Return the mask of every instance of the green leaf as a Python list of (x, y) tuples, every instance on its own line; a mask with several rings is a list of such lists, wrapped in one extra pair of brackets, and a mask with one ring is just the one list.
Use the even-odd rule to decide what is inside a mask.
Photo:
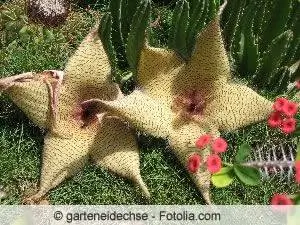
[(244, 0), (237, 0), (235, 1), (228, 1), (228, 5), (227, 5), (223, 14), (226, 18), (224, 30), (225, 40), (226, 38), (228, 44), (229, 43), (230, 50), (234, 42), (237, 43), (239, 42), (239, 38), (238, 37), (238, 41), (235, 37), (238, 29), (237, 29), (239, 25), (241, 16), (243, 12), (244, 7), (246, 3), (246, 1)]
[(235, 158), (235, 161), (238, 163), (244, 162), (248, 156), (249, 156), (251, 152), (251, 148), (249, 144), (245, 143), (241, 145), (238, 150), (237, 154)]
[(260, 174), (259, 170), (255, 168), (243, 166), (238, 164), (234, 165), (234, 171), (238, 178), (245, 184), (251, 186), (255, 186), (260, 184), (261, 175)]
[(284, 29), (289, 18), (289, 14), (291, 13), (292, 5), (292, 0), (276, 0), (278, 1), (274, 1), (274, 7), (272, 11), (271, 12), (271, 17), (267, 22), (267, 26), (264, 33), (264, 36), (262, 44), (262, 50), (264, 50), (267, 45), (275, 38), (279, 35), (284, 32)]
[(112, 73), (113, 75), (117, 75), (117, 71), (118, 71), (116, 54), (111, 40), (112, 24), (111, 16), (110, 13), (106, 13), (101, 19), (98, 31), (99, 36), (103, 44), (104, 49), (106, 52), (108, 56), (112, 69)]
[(272, 42), (266, 51), (264, 52), (260, 61), (260, 65), (257, 70), (254, 77), (253, 82), (259, 86), (259, 87), (263, 87), (267, 85), (266, 84), (270, 83), (270, 77), (276, 72), (284, 58), (285, 55), (288, 50), (288, 47), (292, 39), (293, 35), (292, 31), (288, 30), (280, 35), (275, 39)]
[(188, 27), (187, 32), (187, 50), (189, 54), (189, 58), (195, 46), (196, 38), (199, 31), (198, 28), (204, 26), (204, 19), (205, 17), (203, 15), (205, 11), (205, 8), (207, 4), (207, 1), (199, 0), (195, 0), (190, 3), (190, 10), (189, 15), (190, 13), (190, 18)]
[(123, 41), (121, 31), (121, 22), (120, 24), (121, 18), (121, 0), (113, 0), (111, 1), (110, 2), (109, 9), (110, 9), (112, 20), (112, 27), (113, 25), (112, 33), (112, 37), (114, 45), (119, 44), (119, 45), (123, 44)]
[(231, 167), (223, 167), (220, 172), (217, 173), (212, 175), (211, 180), (214, 186), (218, 188), (220, 188), (228, 186), (233, 182), (234, 173), (233, 172), (233, 168)]
[(269, 82), (267, 86), (267, 88), (269, 88), (276, 92), (282, 92), (286, 91), (289, 83), (291, 79), (291, 73), (288, 67), (282, 67), (284, 68), (277, 69), (277, 71), (270, 75)]
[(188, 59), (187, 44), (187, 32), (189, 16), (189, 4), (186, 0), (182, 0), (177, 2), (174, 12), (174, 16), (172, 22), (172, 28), (170, 31), (169, 48), (173, 49), (179, 53), (184, 59)]
[(240, 63), (241, 64), (240, 73), (243, 74), (247, 75), (248, 77), (254, 74), (257, 68), (258, 64), (258, 55), (259, 57), (257, 40), (254, 34), (254, 20), (256, 16), (255, 12), (256, 10), (256, 6), (255, 2), (250, 2), (253, 3), (249, 5), (246, 10), (245, 15), (242, 20), (242, 28), (241, 38), (244, 38), (244, 46), (243, 55), (242, 59)]
[(126, 47), (126, 55), (130, 68), (134, 73), (135, 74), (137, 69), (137, 65), (139, 60), (141, 50), (144, 44), (145, 38), (145, 32), (149, 22), (150, 16), (151, 7), (150, 2), (149, 0), (143, 0), (140, 4), (134, 16), (132, 21), (133, 21), (130, 28), (130, 32), (128, 36), (128, 39)]
[(134, 12), (136, 12), (140, 0), (122, 0), (121, 7), (121, 19), (120, 24), (121, 22), (121, 31), (123, 39), (124, 42), (126, 43), (130, 29), (130, 24), (132, 23), (132, 19), (134, 15)]

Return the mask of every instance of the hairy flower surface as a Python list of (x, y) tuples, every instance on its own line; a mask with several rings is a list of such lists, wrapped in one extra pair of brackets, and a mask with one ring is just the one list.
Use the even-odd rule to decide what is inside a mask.
[(58, 185), (67, 178), (78, 172), (87, 162), (90, 157), (96, 164), (104, 167), (113, 172), (132, 180), (141, 187), (146, 196), (150, 195), (140, 175), (139, 152), (134, 132), (118, 118), (106, 116), (106, 112), (92, 104), (83, 108), (80, 103), (85, 100), (92, 98), (99, 98), (105, 100), (115, 100), (122, 95), (117, 86), (110, 81), (111, 67), (95, 28), (84, 40), (69, 61), (64, 72), (52, 70), (36, 74), (32, 73), (27, 73), (0, 79), (0, 90), (4, 91), (23, 111), (32, 121), (40, 127), (48, 130), (44, 143), (43, 158), (39, 191), (27, 200), (31, 202), (37, 201), (51, 189)]
[[(134, 91), (130, 94), (112, 101), (107, 101), (99, 99), (91, 99), (82, 105), (97, 103), (99, 107), (104, 107), (114, 115), (120, 116), (138, 129), (157, 137), (166, 138), (174, 152), (185, 168), (191, 153), (197, 152), (205, 163), (210, 153), (209, 147), (201, 150), (197, 148), (195, 143), (200, 136), (210, 133), (214, 139), (219, 137), (219, 130), (229, 131), (266, 119), (272, 111), (272, 103), (261, 96), (246, 86), (234, 83), (231, 79), (229, 61), (223, 43), (219, 21), (220, 17), (216, 16), (198, 36), (193, 55), (189, 61), (184, 61), (175, 51), (151, 47), (147, 43), (142, 50), (138, 66), (137, 81), (139, 89)], [(206, 201), (210, 204), (210, 173), (202, 166), (196, 173), (190, 173), (193, 180), (203, 195)]]

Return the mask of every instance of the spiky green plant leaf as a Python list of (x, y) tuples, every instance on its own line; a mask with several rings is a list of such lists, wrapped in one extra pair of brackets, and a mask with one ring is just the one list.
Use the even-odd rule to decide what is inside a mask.
[(115, 52), (111, 37), (112, 35), (112, 22), (111, 15), (110, 13), (106, 13), (101, 19), (98, 31), (105, 50), (109, 58), (110, 63), (112, 68), (112, 73), (116, 76), (118, 70), (116, 53)]
[(283, 60), (283, 57), (286, 53), (288, 49), (289, 44), (293, 36), (293, 35), (292, 31), (288, 30), (280, 35), (275, 39), (272, 42), (265, 52), (262, 55), (262, 57), (260, 61), (260, 64), (257, 70), (253, 81), (260, 87), (265, 87), (265, 85), (269, 83), (273, 76), (274, 76), (277, 69), (280, 65)]
[(169, 48), (173, 49), (179, 53), (184, 59), (187, 59), (188, 57), (186, 38), (187, 38), (187, 33), (189, 14), (189, 3), (185, 0), (181, 0), (176, 3), (175, 11), (174, 9), (174, 15), (172, 23), (172, 29), (170, 30), (169, 47)]
[(130, 32), (128, 36), (128, 39), (126, 47), (126, 54), (127, 60), (132, 71), (136, 72), (138, 62), (140, 54), (140, 52), (144, 44), (145, 38), (145, 32), (149, 22), (151, 10), (151, 5), (149, 0), (143, 0), (140, 4), (134, 16), (132, 21), (133, 21), (130, 28)]
[(273, 1), (274, 6), (271, 12), (271, 17), (268, 22), (263, 37), (262, 46), (261, 46), (263, 50), (266, 49), (266, 46), (279, 35), (283, 32), (289, 18), (289, 15), (291, 11), (292, 7), (292, 0), (287, 0), (281, 1), (283, 0), (279, 0), (277, 1)]

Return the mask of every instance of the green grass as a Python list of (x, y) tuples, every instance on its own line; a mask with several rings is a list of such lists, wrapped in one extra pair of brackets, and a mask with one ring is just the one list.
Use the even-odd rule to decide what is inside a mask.
[[(101, 168), (88, 164), (80, 173), (64, 182), (58, 187), (48, 193), (51, 204), (204, 204), (202, 197), (184, 169), (178, 162), (163, 140), (140, 135), (139, 142), (141, 153), (141, 174), (150, 191), (152, 196), (150, 200), (144, 199), (139, 190), (129, 181), (118, 177)], [(0, 201), (0, 204), (20, 204), (25, 195), (34, 191), (38, 185), (40, 171), (44, 132), (31, 123), (21, 111), (5, 96), (1, 94), (0, 99), (0, 184), (8, 196)], [(58, 35), (62, 35), (60, 39), (42, 40), (36, 43), (33, 39), (28, 42), (17, 41), (8, 43), (0, 49), (0, 78), (26, 71), (38, 71), (48, 69), (63, 69), (70, 55), (74, 52), (75, 48), (93, 25), (94, 19), (80, 8), (80, 13), (65, 27), (60, 30), (53, 31)], [(246, 187), (236, 180), (229, 187), (220, 189), (212, 188), (213, 201), (218, 204), (268, 204), (271, 196), (278, 192), (296, 193), (297, 185), (279, 181), (279, 179), (272, 179), (264, 182), (259, 187)], [(239, 145), (246, 140), (251, 143), (262, 140), (266, 133), (265, 124), (261, 123), (235, 132), (224, 134), (230, 143), (230, 150), (224, 157), (230, 161)], [(165, 25), (159, 30), (153, 33), (153, 42), (158, 46), (163, 46), (167, 36), (166, 31), (169, 25)], [(100, 5), (101, 10), (106, 5)], [(74, 24), (79, 25), (72, 29)]]

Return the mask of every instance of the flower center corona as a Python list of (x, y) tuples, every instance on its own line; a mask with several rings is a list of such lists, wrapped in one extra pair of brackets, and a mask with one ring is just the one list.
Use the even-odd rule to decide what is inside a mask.
[(201, 116), (205, 107), (205, 100), (203, 96), (200, 92), (201, 91), (193, 90), (192, 91), (188, 91), (176, 96), (175, 97), (172, 104), (172, 111), (176, 113), (180, 113), (182, 117), (187, 117), (189, 118), (196, 115)]
[(73, 116), (73, 117), (76, 121), (80, 123), (81, 127), (85, 127), (97, 121), (97, 114), (99, 113), (99, 109), (95, 103), (90, 103), (90, 104), (83, 106), (77, 106), (74, 111)]

